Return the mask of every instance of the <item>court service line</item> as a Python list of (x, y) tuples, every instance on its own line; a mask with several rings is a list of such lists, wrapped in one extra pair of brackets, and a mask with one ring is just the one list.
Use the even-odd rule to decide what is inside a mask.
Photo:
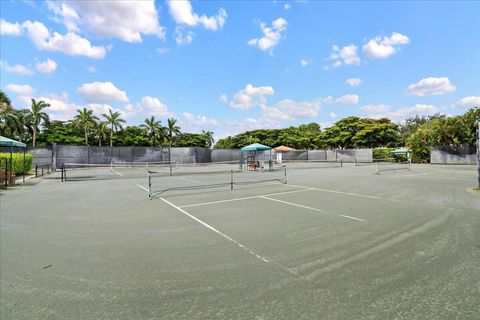
[(258, 198), (262, 196), (269, 196), (286, 194), (302, 192), (311, 190), (311, 188), (304, 188), (306, 189), (290, 191), (260, 195), (244, 197), (222, 200), (207, 202), (192, 204), (187, 205), (179, 206), (181, 208), (194, 207), (198, 206), (202, 206), (221, 203), (226, 203), (230, 202), (246, 200)]
[(383, 198), (376, 196), (367, 195), (361, 194), (356, 193), (346, 192), (335, 190), (323, 189), (319, 188), (309, 187), (297, 185), (288, 184), (289, 186), (301, 188), (307, 188), (313, 190), (324, 192), (333, 193), (342, 194), (360, 197), (383, 200)]
[(281, 265), (262, 256), (257, 253), (229, 236), (210, 225), (196, 217), (179, 207), (174, 204), (163, 198), (159, 198), (163, 201), (172, 207), (176, 209), (184, 214), (190, 218), (196, 221), (212, 231), (238, 246), (238, 247), (252, 255), (258, 259), (266, 263), (272, 263), (276, 265), (291, 274), (298, 276), (298, 274), (292, 271), (286, 267)]
[(345, 215), (337, 215), (320, 209), (307, 206), (282, 200), (277, 199), (268, 197), (269, 196), (260, 196), (260, 198), (278, 202), (281, 203), (299, 207), (306, 209), (315, 211), (327, 214), (338, 216), (349, 219), (357, 220), (358, 221), (367, 222), (367, 220), (362, 219), (351, 216)]
[(150, 191), (145, 187), (141, 185), (136, 183), (135, 185), (144, 190), (148, 192)]
[(125, 176), (123, 174), (117, 171), (113, 170), (113, 172), (120, 176)]

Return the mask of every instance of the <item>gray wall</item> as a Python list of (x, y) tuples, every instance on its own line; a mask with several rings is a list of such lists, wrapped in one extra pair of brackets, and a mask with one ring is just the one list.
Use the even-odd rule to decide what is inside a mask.
[(430, 162), (433, 164), (476, 164), (477, 162), (476, 150), (475, 146), (445, 147), (435, 147), (431, 148), (430, 157)]
[(52, 165), (52, 148), (50, 147), (41, 147), (43, 148), (35, 147), (28, 147), (27, 150), (28, 153), (32, 154), (33, 158), (33, 167), (35, 167), (35, 165)]
[(238, 149), (213, 149), (215, 150), (211, 150), (211, 160), (212, 162), (233, 161), (239, 161), (241, 153), (242, 152)]
[[(167, 162), (169, 159), (168, 152), (168, 148), (132, 147), (82, 146), (55, 145), (50, 147), (43, 147), (29, 148), (28, 152), (33, 154), (33, 164), (51, 164), (57, 168), (61, 167), (63, 163), (101, 164), (108, 164), (111, 162)], [(171, 161), (175, 163), (197, 163), (231, 161), (239, 161), (241, 154), (240, 149), (216, 149), (212, 150), (207, 148), (189, 147), (171, 148)], [(358, 161), (365, 162), (373, 162), (372, 149), (349, 149), (345, 150), (303, 150), (287, 152), (282, 152), (284, 160), (316, 160), (354, 162), (356, 157)], [(266, 161), (269, 157), (269, 151), (264, 154)], [(276, 159), (275, 154), (273, 151), (273, 159)]]
[[(28, 149), (28, 152), (33, 154), (33, 164), (51, 164), (55, 168), (61, 167), (63, 163), (102, 164), (108, 164), (112, 162), (167, 162), (169, 159), (168, 152), (168, 148), (132, 147), (126, 147), (88, 146), (79, 146), (55, 145), (50, 147), (33, 147)], [(211, 150), (206, 148), (185, 147), (183, 148), (171, 148), (171, 161), (181, 163), (211, 162)]]

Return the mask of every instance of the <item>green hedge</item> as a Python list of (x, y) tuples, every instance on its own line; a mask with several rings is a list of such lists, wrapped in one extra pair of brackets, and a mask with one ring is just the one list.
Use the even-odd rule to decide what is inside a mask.
[(386, 159), (390, 159), (394, 158), (394, 155), (392, 153), (393, 150), (395, 150), (395, 148), (374, 148), (372, 152), (374, 161), (375, 160)]
[[(17, 175), (19, 174), (23, 174), (24, 172), (24, 167), (26, 172), (24, 173), (28, 173), (31, 170), (33, 161), (33, 156), (30, 154), (25, 154), (25, 164), (23, 163), (24, 155), (23, 153), (13, 153), (12, 157), (13, 161), (13, 170)], [(10, 160), (10, 153), (0, 153), (0, 158), (2, 159), (6, 158), (6, 159)], [(3, 170), (4, 163), (2, 160), (2, 168)]]

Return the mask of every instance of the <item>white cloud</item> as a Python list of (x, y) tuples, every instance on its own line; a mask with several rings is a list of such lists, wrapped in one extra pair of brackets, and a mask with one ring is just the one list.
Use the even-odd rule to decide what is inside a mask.
[(425, 96), (442, 95), (456, 90), (456, 88), (450, 81), (447, 77), (428, 77), (421, 80), (414, 84), (409, 85), (407, 91), (408, 95), (421, 96)]
[(171, 117), (172, 113), (168, 111), (168, 107), (157, 98), (155, 97), (148, 96), (144, 96), (137, 105), (137, 106), (142, 113), (148, 114), (164, 118)]
[(287, 29), (287, 21), (283, 18), (280, 17), (273, 21), (271, 27), (269, 27), (263, 22), (259, 25), (264, 37), (259, 38), (254, 38), (248, 41), (248, 45), (258, 47), (260, 50), (268, 52), (271, 54), (273, 53), (273, 48), (278, 45), (280, 41), (282, 36), (282, 32)]
[(193, 40), (193, 36), (196, 34), (191, 31), (185, 31), (182, 27), (178, 26), (175, 29), (175, 40), (178, 45), (190, 44)]
[(170, 53), (168, 52), (172, 51), (168, 48), (166, 47), (160, 47), (162, 48), (157, 48), (156, 51), (157, 52), (160, 54)]
[(359, 86), (363, 84), (363, 80), (359, 78), (350, 78), (346, 80), (345, 83), (353, 87), (355, 86)]
[(352, 94), (354, 95), (350, 94), (349, 95), (345, 95), (335, 99), (335, 103), (337, 104), (344, 105), (348, 105), (357, 104), (359, 100), (359, 99), (358, 95)]
[(480, 96), (467, 96), (457, 101), (454, 106), (455, 107), (467, 108), (480, 107)]
[(226, 94), (223, 94), (219, 96), (218, 100), (223, 103), (227, 104), (228, 102), (228, 98)]
[(88, 66), (87, 68), (88, 72), (93, 73), (97, 72), (97, 70), (95, 66)]
[(45, 74), (49, 74), (53, 73), (56, 69), (57, 68), (57, 64), (54, 60), (50, 59), (47, 59), (46, 61), (39, 63), (36, 64), (36, 69), (37, 71)]
[(14, 73), (24, 75), (30, 75), (34, 74), (34, 71), (25, 66), (18, 64), (14, 66), (9, 66), (7, 62), (6, 61), (2, 61), (1, 64), (1, 66), (5, 68), (7, 72), (12, 73)]
[(102, 46), (92, 46), (89, 40), (83, 38), (72, 32), (62, 35), (56, 32), (51, 33), (43, 23), (37, 21), (33, 22), (27, 20), (22, 25), (26, 30), (29, 37), (38, 49), (42, 50), (63, 52), (63, 53), (74, 56), (85, 56), (90, 58), (101, 59), (105, 57), (106, 52), (106, 48)]
[(330, 112), (329, 115), (329, 117), (333, 119), (336, 118), (336, 114), (334, 112)]
[(334, 61), (332, 67), (338, 67), (344, 64), (347, 65), (359, 65), (361, 61), (360, 57), (357, 54), (357, 46), (350, 44), (352, 45), (345, 46), (341, 48), (339, 46), (335, 45), (332, 46), (332, 52), (329, 59)]
[(284, 5), (284, 9), (287, 10), (289, 10), (291, 7), (291, 5), (287, 3), (287, 4)]
[(183, 1), (173, 0), (169, 0), (167, 3), (169, 7), (169, 11), (171, 15), (177, 24), (183, 24), (191, 27), (199, 25), (202, 25), (204, 28), (215, 31), (222, 29), (227, 17), (227, 12), (222, 8), (220, 8), (217, 15), (213, 16), (202, 15), (200, 16), (194, 12), (191, 3), (187, 0)]
[(11, 92), (13, 92), (20, 95), (32, 95), (36, 90), (30, 86), (29, 85), (25, 85), (15, 84), (11, 83), (6, 86), (5, 89)]
[(262, 106), (266, 104), (266, 96), (275, 94), (273, 88), (269, 86), (255, 87), (248, 83), (245, 88), (237, 92), (230, 103), (231, 107), (235, 109), (245, 110), (253, 108), (257, 106)]
[(3, 35), (18, 36), (22, 33), (22, 29), (21, 25), (17, 22), (13, 23), (8, 22), (4, 19), (0, 19), (0, 34)]
[(368, 115), (368, 117), (377, 119), (386, 117), (394, 121), (401, 122), (408, 118), (415, 117), (416, 115), (421, 116), (426, 116), (433, 115), (439, 112), (438, 108), (434, 105), (422, 104), (416, 104), (411, 107), (403, 107), (392, 111), (390, 106), (380, 104), (378, 105), (369, 105), (363, 106), (360, 110)]
[(372, 105), (366, 105), (361, 107), (360, 110), (365, 113), (370, 114), (384, 113), (389, 111), (390, 110), (390, 106), (382, 104)]
[(109, 82), (95, 82), (91, 83), (85, 83), (80, 86), (77, 91), (83, 98), (83, 99), (89, 103), (106, 103), (115, 101), (122, 102), (128, 102), (129, 100), (125, 92), (117, 88), (113, 83)]
[(270, 107), (262, 106), (262, 113), (264, 118), (269, 120), (288, 121), (294, 120), (300, 118), (315, 118), (318, 114), (321, 109), (321, 102), (319, 99), (311, 101), (297, 101), (289, 99), (285, 99)]
[(108, 114), (110, 109), (115, 112), (117, 112), (120, 114), (121, 118), (126, 119), (130, 116), (129, 115), (125, 110), (113, 107), (108, 104), (94, 103), (90, 104), (88, 104), (85, 106), (88, 110), (89, 109), (93, 110), (94, 114), (98, 116), (100, 118), (105, 119), (100, 115), (104, 114)]
[(385, 36), (384, 38), (378, 36), (373, 39), (369, 40), (362, 48), (363, 53), (367, 56), (371, 58), (378, 59), (384, 59), (397, 52), (398, 48), (396, 46), (408, 44), (410, 41), (408, 37), (399, 33), (393, 32), (390, 37)]
[(186, 128), (190, 131), (196, 131), (198, 132), (207, 128), (212, 127), (217, 127), (221, 125), (220, 122), (215, 119), (206, 117), (207, 116), (199, 115), (193, 115), (192, 113), (184, 112), (181, 119), (182, 126)]
[(141, 1), (91, 1), (47, 2), (49, 9), (64, 20), (62, 21), (69, 31), (79, 32), (82, 28), (98, 37), (105, 38), (113, 38), (132, 43), (137, 43), (142, 42), (142, 35), (154, 35), (162, 39), (165, 39), (165, 30), (159, 23), (159, 16), (155, 6), (155, 0), (145, 0)]
[(300, 59), (300, 64), (302, 67), (306, 67), (310, 62), (308, 60), (304, 59), (302, 59), (301, 61)]

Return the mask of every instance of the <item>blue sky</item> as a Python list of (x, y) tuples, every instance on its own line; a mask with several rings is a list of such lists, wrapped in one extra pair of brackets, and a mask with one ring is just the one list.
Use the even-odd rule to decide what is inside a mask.
[(316, 121), (324, 128), (345, 116), (379, 117), (386, 116), (397, 122), (415, 114), (426, 115), (441, 113), (452, 115), (460, 114), (480, 102), (480, 2), (409, 2), (233, 1), (142, 1), (138, 2), (62, 1), (1, 1), (1, 78), (1, 89), (11, 97), (16, 107), (28, 107), (30, 97), (43, 99), (52, 104), (48, 111), (53, 119), (71, 119), (78, 108), (87, 107), (100, 114), (111, 108), (119, 110), (130, 124), (139, 124), (152, 114), (164, 122), (167, 117), (176, 117), (184, 131), (212, 130), (217, 138), (255, 128), (276, 128)]

